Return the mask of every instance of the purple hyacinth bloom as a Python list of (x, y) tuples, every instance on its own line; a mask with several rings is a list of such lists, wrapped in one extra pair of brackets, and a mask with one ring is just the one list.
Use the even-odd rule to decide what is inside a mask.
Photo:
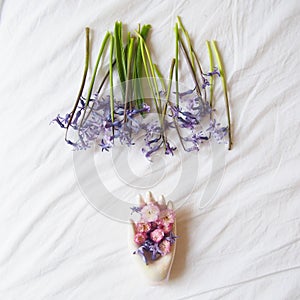
[(81, 97), (80, 98), (79, 105), (82, 105), (78, 107), (80, 108), (78, 109), (83, 109), (85, 106), (85, 98)]
[(67, 143), (68, 144), (73, 146), (76, 147), (78, 146), (77, 143), (75, 143), (69, 140), (70, 139), (65, 139), (65, 140)]
[(205, 78), (203, 78), (203, 82), (202, 87), (204, 89), (209, 86), (210, 86), (210, 82)]
[(217, 124), (215, 119), (212, 120), (210, 120), (210, 125), (207, 129), (207, 132), (211, 133), (211, 134), (218, 143), (222, 143), (224, 141), (224, 137), (227, 135), (228, 131), (228, 127), (221, 127), (219, 122)]
[(130, 127), (129, 129), (126, 125), (116, 130), (115, 129), (114, 139), (119, 139), (120, 143), (123, 144), (130, 146), (130, 145), (134, 145), (134, 141), (133, 143), (131, 133)]
[(144, 148), (142, 148), (142, 152), (144, 153), (146, 158), (149, 160), (151, 160), (151, 156), (154, 152), (158, 151), (163, 144), (163, 142), (160, 143), (153, 147), (148, 150)]
[(217, 67), (214, 67), (214, 70), (212, 72), (204, 73), (203, 75), (207, 76), (211, 76), (216, 75), (219, 77), (221, 76), (219, 71)]
[(148, 265), (148, 261), (146, 256), (144, 252), (144, 247), (142, 246), (144, 245), (140, 246), (137, 250), (133, 252), (133, 254), (137, 254), (140, 255), (145, 264)]
[(75, 117), (72, 121), (72, 124), (76, 126), (77, 126), (77, 121), (78, 123), (79, 118), (81, 115), (81, 110), (80, 110), (76, 112)]
[(185, 111), (181, 108), (174, 106), (172, 106), (171, 109), (173, 112), (173, 118), (174, 116), (177, 120), (180, 127), (185, 128), (193, 129), (195, 126), (195, 125), (199, 124), (199, 121), (197, 120), (197, 116), (188, 111)]
[(201, 131), (197, 133), (193, 133), (190, 137), (187, 137), (183, 138), (184, 141), (193, 142), (194, 144), (203, 143), (203, 141), (210, 139), (209, 138), (206, 134), (202, 132), (204, 131)]
[(173, 235), (175, 234), (171, 231), (169, 235), (169, 237), (168, 235), (165, 239), (171, 243), (171, 245), (175, 243), (175, 242), (178, 237), (179, 236)]
[(68, 123), (70, 118), (71, 114), (67, 113), (69, 114), (66, 114), (65, 118), (62, 119), (62, 120), (66, 125)]
[(121, 120), (117, 120), (113, 122), (110, 122), (108, 126), (107, 127), (107, 128), (112, 127), (117, 128), (121, 128), (122, 124), (122, 121)]
[(187, 152), (199, 151), (199, 146), (197, 145), (195, 145), (191, 147), (186, 147), (185, 150)]
[(128, 111), (127, 115), (131, 117), (134, 115), (135, 115), (146, 112), (150, 112), (150, 106), (146, 104), (144, 104), (142, 108), (138, 109), (134, 108), (130, 111)]
[(200, 143), (201, 145), (203, 142), (208, 140), (209, 138), (203, 131), (199, 131), (201, 132), (193, 133), (192, 135), (185, 137), (182, 138), (182, 140), (186, 142), (190, 142), (194, 145), (190, 147), (186, 147), (185, 149), (187, 152), (198, 151), (199, 151), (200, 147)]
[(151, 144), (156, 143), (161, 140), (162, 136), (161, 135), (157, 138), (155, 138), (151, 140), (145, 138), (146, 144), (148, 147), (151, 147)]
[(103, 138), (100, 143), (99, 144), (99, 145), (102, 149), (102, 153), (104, 150), (108, 152), (111, 147), (112, 147), (111, 143), (106, 143), (104, 140)]
[[(186, 95), (190, 95), (194, 93), (195, 89), (194, 87), (194, 89), (185, 91), (186, 92), (178, 93), (178, 95), (180, 98), (186, 96)], [(176, 92), (173, 93), (176, 94)]]
[(61, 116), (58, 114), (56, 118), (51, 121), (50, 124), (54, 123), (55, 121), (61, 128), (65, 128), (65, 124), (64, 126), (62, 119), (61, 121)]
[(212, 109), (208, 101), (203, 102), (199, 103), (198, 102), (198, 106), (196, 106), (192, 109), (196, 111), (196, 114), (199, 121), (205, 117), (205, 116), (210, 115), (213, 110)]
[[(158, 151), (165, 146), (165, 155), (173, 155), (176, 148), (171, 145), (163, 136), (167, 136), (169, 130), (180, 129), (180, 139), (188, 144), (184, 149), (189, 152), (199, 150), (199, 145), (211, 137), (221, 143), (228, 131), (228, 127), (222, 127), (215, 120), (210, 122), (208, 130), (202, 133), (201, 128), (205, 125), (204, 121), (208, 123), (211, 116), (212, 109), (206, 99), (206, 95), (196, 95), (195, 88), (178, 93), (180, 100), (180, 105), (174, 105), (168, 106), (172, 113), (168, 114), (159, 120), (153, 121), (146, 121), (145, 114), (150, 112), (150, 106), (144, 104), (136, 107), (133, 101), (131, 106), (125, 106), (123, 102), (114, 100), (114, 120), (112, 120), (110, 95), (104, 96), (93, 94), (89, 100), (84, 122), (82, 122), (83, 112), (85, 109), (87, 99), (81, 97), (72, 119), (69, 129), (78, 134), (78, 139), (74, 141), (66, 139), (67, 143), (73, 146), (74, 150), (83, 150), (91, 147), (94, 142), (102, 148), (102, 151), (108, 151), (113, 147), (116, 142), (130, 146), (135, 144), (134, 139), (140, 132), (144, 134), (145, 145), (142, 150), (147, 159), (151, 160), (152, 154)], [(71, 118), (71, 113), (64, 116), (58, 115), (51, 123), (56, 123), (62, 128), (66, 128)], [(210, 83), (205, 77), (218, 75), (220, 77), (220, 73), (216, 67), (212, 72), (205, 73), (202, 77), (202, 88), (206, 88)], [(162, 99), (166, 93), (160, 92)], [(163, 119), (164, 125), (160, 125)]]
[(163, 254), (159, 247), (159, 244), (154, 242), (150, 245), (149, 246), (149, 251), (151, 254), (151, 260), (156, 260), (159, 256)]
[(166, 147), (165, 154), (167, 155), (171, 154), (173, 157), (174, 153), (174, 151), (178, 148), (170, 146), (169, 142), (166, 142)]
[(54, 123), (54, 122), (58, 123), (61, 128), (66, 128), (66, 126), (68, 123), (71, 115), (69, 113), (64, 116), (66, 117), (62, 117), (59, 113), (56, 118), (51, 121), (50, 124)]
[(134, 213), (141, 213), (141, 211), (142, 207), (134, 206), (129, 208), (131, 209), (131, 215)]
[(144, 251), (150, 252), (151, 256), (151, 260), (155, 260), (159, 257), (158, 256), (162, 254), (162, 252), (159, 248), (159, 243), (157, 243), (148, 238), (143, 244), (141, 247), (142, 247)]
[(157, 122), (153, 122), (146, 124), (142, 124), (141, 128), (146, 131), (145, 138), (145, 139), (149, 140), (147, 139), (153, 138), (153, 136), (155, 136), (160, 135), (162, 130), (161, 130), (160, 126), (157, 125)]

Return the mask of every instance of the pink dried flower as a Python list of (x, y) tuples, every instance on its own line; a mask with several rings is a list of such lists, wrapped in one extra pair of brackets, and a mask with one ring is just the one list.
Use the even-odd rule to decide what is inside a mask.
[(175, 212), (171, 209), (166, 209), (162, 211), (161, 211), (159, 215), (159, 224), (163, 225), (164, 226), (168, 226), (169, 224), (173, 224), (175, 220)]
[(164, 231), (161, 229), (156, 229), (150, 233), (150, 236), (153, 241), (158, 243), (159, 242), (164, 238)]
[(161, 250), (161, 255), (163, 256), (169, 253), (170, 253), (171, 249), (170, 251), (171, 247), (171, 243), (167, 240), (163, 240), (159, 245), (159, 249)]
[(146, 233), (144, 233), (138, 232), (140, 233), (136, 233), (134, 239), (135, 243), (137, 243), (139, 245), (143, 244), (145, 241), (147, 237)]
[(151, 224), (151, 223), (140, 222), (136, 224), (136, 231), (140, 233), (146, 233), (150, 231), (152, 227)]
[(142, 208), (141, 213), (143, 221), (148, 222), (153, 222), (157, 220), (160, 213), (160, 210), (158, 206), (151, 203)]
[(167, 225), (162, 227), (163, 230), (165, 234), (171, 232), (173, 228), (173, 223), (171, 223)]

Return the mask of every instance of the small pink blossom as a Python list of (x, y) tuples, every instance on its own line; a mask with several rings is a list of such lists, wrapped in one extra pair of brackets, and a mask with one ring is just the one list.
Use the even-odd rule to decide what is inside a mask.
[(159, 218), (158, 222), (164, 226), (168, 226), (169, 224), (173, 224), (175, 220), (175, 212), (171, 209), (166, 209), (162, 211), (161, 211), (159, 215)]
[(137, 243), (139, 245), (143, 244), (145, 241), (147, 237), (146, 233), (142, 233), (138, 232), (140, 233), (136, 233), (134, 239), (135, 243)]
[(150, 233), (150, 236), (153, 241), (158, 243), (159, 242), (164, 238), (164, 231), (161, 229), (156, 229)]
[(159, 245), (159, 249), (160, 249), (162, 253), (162, 257), (163, 256), (167, 254), (170, 253), (171, 249), (170, 251), (171, 247), (171, 243), (167, 240), (163, 240)]
[(171, 223), (167, 225), (162, 227), (163, 230), (165, 234), (171, 232), (173, 228), (173, 223)]
[(142, 219), (146, 222), (153, 222), (157, 220), (159, 216), (160, 212), (160, 210), (158, 206), (151, 203), (142, 208), (141, 212), (142, 216)]
[(136, 224), (136, 231), (142, 233), (144, 232), (145, 233), (149, 232), (151, 229), (152, 228), (151, 223), (148, 223), (140, 222)]

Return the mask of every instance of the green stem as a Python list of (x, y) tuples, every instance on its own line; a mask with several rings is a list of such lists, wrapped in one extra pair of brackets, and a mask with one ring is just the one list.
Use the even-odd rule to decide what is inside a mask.
[(179, 42), (182, 50), (184, 54), (188, 65), (192, 74), (193, 79), (195, 84), (197, 94), (200, 96), (201, 96), (201, 91), (198, 82), (196, 74), (194, 68), (193, 69), (192, 64), (188, 55), (188, 53), (183, 41), (179, 35)]
[[(214, 63), (212, 51), (211, 46), (209, 41), (206, 41), (207, 50), (208, 52), (210, 65), (209, 72), (212, 72), (213, 70)], [(214, 80), (214, 76), (210, 76), (210, 100), (209, 102), (212, 109), (213, 103), (213, 90)]]
[(215, 41), (212, 41), (212, 45), (217, 61), (219, 70), (221, 77), (223, 89), (225, 100), (226, 113), (228, 122), (228, 127), (229, 141), (228, 150), (231, 150), (232, 145), (231, 128), (230, 112), (228, 95), (227, 88), (225, 72), (223, 66), (220, 54), (219, 52)]
[(165, 118), (166, 113), (167, 109), (167, 106), (169, 102), (169, 99), (171, 90), (173, 74), (175, 63), (175, 59), (172, 59), (171, 65), (169, 73), (169, 79), (167, 91), (166, 98), (166, 102), (164, 106), (163, 114), (163, 118)]
[[(99, 94), (105, 83), (109, 76), (109, 72), (110, 74), (109, 70), (108, 70), (105, 75), (101, 83), (100, 84), (98, 89), (97, 92)], [(115, 64), (115, 59), (113, 62), (113, 67)]]
[[(171, 90), (173, 74), (174, 66), (176, 63), (176, 59), (173, 59), (171, 65), (169, 75), (169, 81), (167, 93), (166, 97), (166, 101), (163, 113), (163, 117), (165, 118), (166, 113), (167, 109), (167, 105), (170, 103), (169, 100)], [(175, 127), (177, 133), (181, 144), (184, 150), (186, 151), (183, 141), (181, 137), (179, 128), (176, 117), (175, 117), (173, 112), (171, 109), (171, 116), (173, 119)], [(164, 122), (164, 119), (163, 120)]]
[(123, 83), (125, 82), (126, 78), (126, 70), (125, 63), (126, 65), (124, 54), (123, 44), (122, 35), (122, 24), (121, 22), (115, 22), (114, 35), (115, 54), (116, 60), (116, 66), (118, 71), (121, 87), (122, 95), (124, 101), (125, 93), (125, 87)]
[(80, 89), (78, 93), (77, 98), (70, 116), (70, 118), (66, 128), (65, 139), (66, 141), (67, 139), (67, 135), (69, 127), (72, 121), (77, 107), (79, 102), (82, 95), (83, 90), (85, 85), (87, 74), (89, 62), (89, 57), (90, 49), (89, 36), (90, 30), (87, 26), (87, 28), (85, 28), (86, 40), (85, 63), (84, 70), (81, 84)]
[[(146, 72), (149, 85), (150, 86), (154, 101), (158, 115), (159, 120), (162, 131), (162, 136), (165, 149), (167, 149), (166, 144), (166, 139), (164, 133), (164, 127), (162, 115), (162, 111), (161, 100), (156, 79), (155, 71), (151, 56), (148, 48), (142, 36), (137, 32), (136, 33), (139, 37), (141, 44), (141, 52), (145, 68), (145, 72)], [(149, 75), (148, 67), (147, 62), (148, 62), (152, 77), (153, 85), (154, 85), (154, 89), (153, 89), (150, 76)], [(144, 51), (145, 49), (147, 56), (147, 61), (146, 59)]]
[(179, 59), (179, 40), (178, 27), (178, 23), (176, 23), (175, 28), (175, 75), (176, 93), (176, 106), (179, 107), (179, 85), (178, 80), (179, 75), (179, 63), (178, 65)]
[(113, 35), (110, 35), (110, 52), (109, 69), (110, 89), (110, 107), (111, 117), (111, 121), (114, 122), (114, 99), (113, 82), (113, 63), (114, 45), (114, 39)]
[(181, 19), (178, 15), (177, 18), (177, 19), (181, 29), (183, 32), (188, 43), (189, 49), (189, 53), (190, 57), (191, 65), (194, 71), (195, 71), (195, 66), (193, 54), (193, 50), (191, 42), (189, 35), (184, 26), (182, 23)]
[(80, 128), (82, 126), (90, 100), (96, 76), (99, 64), (101, 58), (106, 45), (108, 39), (111, 33), (107, 32), (104, 38), (99, 52), (94, 70), (90, 84), (86, 100), (85, 107), (82, 119), (80, 124)]
[[(125, 95), (124, 114), (124, 122), (128, 121), (127, 120), (126, 112), (127, 108), (128, 98), (129, 98), (129, 94), (131, 91), (131, 87), (128, 85), (131, 84), (130, 78), (131, 70), (132, 57), (134, 45), (135, 38), (131, 38), (129, 44), (128, 43), (127, 66), (127, 71), (126, 86)], [(131, 107), (131, 104), (130, 105)]]
[[(137, 103), (138, 108), (139, 108), (143, 107), (144, 101), (144, 97), (142, 88), (142, 84), (140, 78), (144, 77), (143, 76), (143, 64), (141, 52), (141, 44), (139, 41), (137, 44), (137, 48), (135, 58), (135, 64), (134, 71), (136, 80), (135, 81), (135, 88)], [(138, 32), (142, 37), (145, 42), (149, 32), (150, 28), (151, 30), (151, 25), (143, 25), (142, 29), (140, 31), (140, 24), (138, 27)]]
[[(192, 53), (194, 58), (195, 58), (198, 68), (200, 72), (200, 75), (202, 82), (200, 83), (204, 84), (205, 80), (204, 76), (203, 75), (203, 71), (199, 60), (196, 54), (192, 48), (193, 53), (192, 51)], [(206, 90), (205, 88), (203, 91), (204, 95), (203, 96), (203, 101), (206, 102), (207, 97)]]
[[(169, 103), (169, 100), (172, 83), (173, 73), (174, 68), (175, 64), (175, 59), (173, 59), (171, 65), (169, 73), (169, 79), (167, 91), (166, 98), (166, 102), (165, 102), (163, 111), (162, 116), (162, 123), (161, 121), (162, 126), (162, 130), (164, 135), (165, 135), (165, 118), (167, 111), (167, 107)], [(163, 139), (165, 147), (166, 149), (166, 143), (167, 137), (165, 140), (165, 138)], [(173, 115), (174, 122), (176, 122), (176, 121)]]
[[(100, 92), (105, 83), (109, 77), (110, 71), (108, 70), (105, 75), (102, 81), (99, 86), (98, 90), (97, 91), (98, 96)], [(92, 104), (91, 108), (87, 114), (86, 119), (87, 120), (89, 118), (90, 114), (93, 110), (95, 104), (95, 100)], [(115, 59), (113, 62), (113, 67), (115, 64)]]
[[(154, 86), (156, 94), (156, 96), (158, 100), (159, 109), (158, 113), (161, 113), (162, 111), (160, 94), (159, 93), (158, 85), (156, 80), (156, 76), (153, 62), (151, 57), (150, 52), (145, 42), (142, 37), (139, 33), (136, 33), (140, 36), (142, 42), (142, 46), (141, 48), (143, 53), (144, 48), (145, 49), (147, 56), (148, 61), (151, 73)], [(145, 55), (144, 56), (145, 58)]]
[(155, 92), (152, 83), (150, 79), (151, 78), (149, 72), (148, 67), (148, 63), (145, 56), (144, 49), (144, 45), (142, 36), (137, 32), (136, 32), (139, 37), (139, 41), (140, 45), (142, 59), (144, 66), (144, 68), (148, 82), (151, 92), (153, 96), (153, 97), (157, 112), (159, 113), (159, 107), (157, 102)]
[(154, 63), (154, 68), (155, 72), (159, 79), (163, 90), (166, 91), (166, 87), (162, 73), (160, 72), (157, 65), (155, 64)]

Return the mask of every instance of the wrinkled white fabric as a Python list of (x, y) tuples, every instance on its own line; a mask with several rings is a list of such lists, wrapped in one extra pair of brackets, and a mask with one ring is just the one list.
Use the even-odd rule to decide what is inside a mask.
[[(300, 2), (295, 0), (283, 1), (190, 1), (76, 1), (38, 0), (22, 1), (2, 1), (0, 19), (0, 93), (1, 97), (0, 198), (0, 299), (7, 299), (211, 299), (300, 299), (300, 206), (299, 202), (300, 182), (300, 145), (299, 28)], [(63, 140), (64, 131), (49, 123), (57, 114), (70, 111), (79, 89), (84, 59), (84, 27), (89, 26), (92, 30), (92, 45), (91, 66), (94, 65), (101, 40), (107, 30), (112, 30), (115, 20), (122, 20), (129, 30), (134, 30), (138, 24), (152, 23), (153, 29), (149, 39), (154, 59), (166, 75), (174, 52), (173, 29), (177, 15), (181, 16), (205, 67), (209, 66), (205, 45), (205, 40), (217, 40), (225, 64), (230, 98), (233, 133), (233, 150), (227, 151), (224, 147), (225, 166), (224, 175), (213, 200), (201, 208), (201, 199), (209, 171), (209, 153), (204, 150), (199, 156), (203, 167), (199, 172), (195, 188), (189, 196), (188, 178), (178, 183), (179, 169), (170, 167), (169, 178), (153, 187), (155, 193), (168, 194), (173, 182), (189, 200), (177, 211), (179, 236), (176, 255), (169, 283), (152, 287), (137, 273), (127, 246), (127, 224), (115, 221), (100, 214), (88, 203), (78, 187), (73, 166), (73, 153)], [(126, 184), (117, 184), (117, 174), (106, 179), (112, 193), (129, 197)], [(131, 168), (138, 168), (139, 159), (130, 161)], [(216, 105), (220, 113), (225, 112), (221, 101)], [(111, 158), (104, 154), (103, 165)]]

